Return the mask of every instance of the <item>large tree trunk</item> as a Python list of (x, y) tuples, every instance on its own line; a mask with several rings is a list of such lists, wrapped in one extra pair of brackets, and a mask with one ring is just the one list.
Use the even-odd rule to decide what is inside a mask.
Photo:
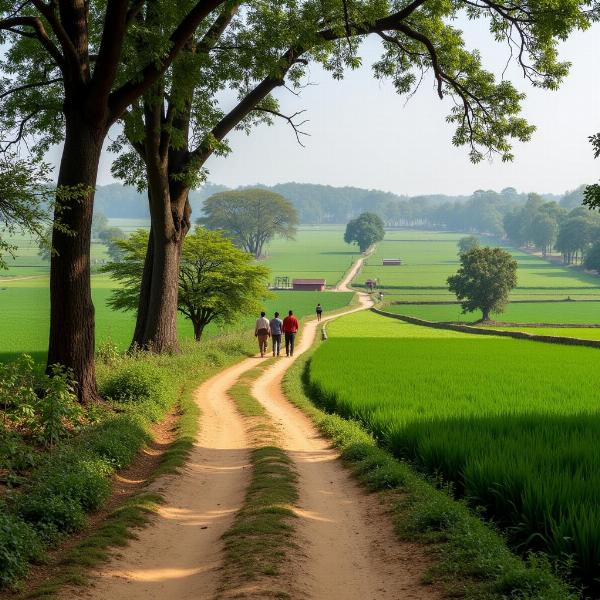
[(132, 341), (130, 345), (130, 352), (142, 348), (144, 343), (144, 337), (148, 314), (148, 308), (150, 303), (152, 275), (154, 256), (154, 241), (153, 228), (151, 225), (148, 240), (147, 251), (145, 256), (144, 267), (140, 287), (140, 291), (136, 319), (136, 324)]
[(205, 326), (204, 323), (194, 320), (193, 323), (194, 333), (195, 339), (196, 341), (200, 341), (202, 337), (203, 331)]
[[(67, 114), (65, 138), (58, 179), (58, 190), (71, 194), (68, 200), (58, 199), (55, 218), (72, 231), (71, 235), (54, 226), (52, 244), (55, 251), (51, 260), (50, 289), (50, 331), (47, 367), (58, 363), (72, 370), (78, 385), (77, 391), (79, 400), (85, 404), (98, 399), (94, 361), (95, 339), (94, 309), (91, 296), (90, 259), (91, 228), (97, 171), (105, 133), (101, 126), (91, 126), (75, 111), (72, 115)], [(78, 192), (76, 198), (72, 197), (74, 190)]]

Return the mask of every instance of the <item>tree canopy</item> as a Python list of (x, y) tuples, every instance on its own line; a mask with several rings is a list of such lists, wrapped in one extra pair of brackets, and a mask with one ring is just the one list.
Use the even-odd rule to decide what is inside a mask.
[(462, 254), (473, 248), (480, 246), (480, 239), (476, 236), (472, 235), (470, 236), (466, 236), (460, 239), (457, 244), (459, 250), (459, 254)]
[(460, 255), (461, 265), (457, 273), (447, 279), (449, 290), (455, 293), (462, 306), (464, 313), (481, 310), (484, 322), (488, 320), (491, 312), (501, 313), (508, 301), (510, 291), (517, 285), (517, 262), (513, 258), (511, 254), (499, 248), (476, 247)]
[(344, 236), (344, 241), (349, 244), (354, 244), (358, 245), (361, 252), (365, 252), (370, 247), (384, 238), (385, 234), (383, 221), (378, 215), (369, 212), (365, 212), (349, 222), (347, 224)]
[(277, 236), (293, 240), (298, 222), (298, 216), (292, 204), (282, 196), (270, 191), (258, 188), (217, 193), (206, 200), (204, 206), (205, 216), (198, 221), (210, 230), (221, 230), (233, 240), (237, 245), (253, 255), (258, 259), (263, 255), (264, 245)]
[[(199, 227), (186, 237), (183, 246), (181, 269), (179, 275), (178, 310), (192, 322), (196, 339), (200, 339), (204, 329), (209, 323), (228, 324), (236, 321), (243, 316), (257, 312), (269, 294), (267, 288), (270, 271), (266, 266), (255, 264), (252, 255), (238, 248), (219, 231), (209, 231)], [(102, 271), (109, 274), (122, 285), (113, 291), (108, 301), (109, 306), (115, 310), (132, 311), (137, 309), (148, 239), (148, 231), (139, 229), (126, 239), (113, 241), (123, 254), (119, 262), (112, 262), (102, 267)]]

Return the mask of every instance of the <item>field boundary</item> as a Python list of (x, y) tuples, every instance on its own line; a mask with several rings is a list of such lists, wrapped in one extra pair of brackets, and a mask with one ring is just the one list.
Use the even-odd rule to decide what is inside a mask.
[(486, 329), (465, 325), (461, 325), (449, 323), (442, 323), (429, 321), (406, 315), (390, 313), (380, 309), (373, 307), (370, 310), (382, 316), (399, 320), (413, 324), (433, 328), (480, 335), (489, 335), (499, 337), (508, 337), (546, 343), (577, 346), (584, 346), (594, 348), (600, 348), (600, 340), (589, 340), (577, 338), (534, 334), (518, 331), (512, 331), (493, 329)]

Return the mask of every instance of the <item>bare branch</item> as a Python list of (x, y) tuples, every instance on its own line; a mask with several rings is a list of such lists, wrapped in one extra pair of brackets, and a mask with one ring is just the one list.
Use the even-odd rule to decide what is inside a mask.
[(295, 122), (295, 119), (300, 115), (306, 112), (305, 110), (298, 111), (288, 116), (276, 110), (260, 107), (255, 107), (252, 112), (261, 112), (270, 114), (286, 120), (292, 128), (296, 137), (297, 141), (300, 146), (305, 147), (301, 140), (301, 136), (310, 136), (310, 134), (299, 129), (310, 120), (306, 119), (299, 122)]

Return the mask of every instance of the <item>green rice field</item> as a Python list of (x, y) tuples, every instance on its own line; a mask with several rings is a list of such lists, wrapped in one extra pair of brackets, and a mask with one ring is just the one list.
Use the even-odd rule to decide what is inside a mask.
[[(530, 303), (508, 303), (505, 312), (491, 316), (496, 320), (509, 323), (531, 323), (568, 324), (600, 324), (600, 298), (598, 302), (552, 302)], [(441, 304), (437, 305), (421, 304), (393, 304), (385, 307), (385, 311), (397, 314), (403, 314), (430, 321), (473, 322), (482, 319), (481, 312), (477, 311), (471, 313), (463, 314), (460, 304)]]
[[(46, 350), (49, 328), (49, 296), (47, 275), (39, 278), (0, 282), (0, 356), (0, 360), (9, 360), (16, 354), (25, 352), (33, 355), (42, 360)], [(106, 302), (114, 285), (108, 276), (96, 274), (93, 278), (92, 292), (96, 313), (97, 344), (112, 340), (120, 349), (126, 349), (131, 339), (135, 322), (133, 313), (116, 312), (107, 307)], [(282, 312), (292, 309), (299, 317), (312, 314), (317, 302), (321, 302), (326, 311), (337, 310), (349, 303), (353, 293), (280, 291), (274, 293), (274, 297), (265, 302), (265, 310), (270, 314), (276, 310)], [(184, 338), (193, 338), (192, 325), (180, 315), (178, 323), (180, 336)], [(242, 320), (235, 328), (246, 329), (253, 324), (255, 316)], [(212, 335), (219, 330), (215, 327), (209, 327), (206, 335)]]
[(598, 593), (598, 566), (600, 562), (600, 454), (597, 449), (600, 432), (600, 375), (597, 366), (600, 356), (597, 349), (549, 344), (489, 336), (478, 336), (419, 327), (366, 312), (338, 319), (328, 327), (329, 339), (320, 345), (309, 365), (309, 378), (313, 396), (327, 409), (360, 421), (397, 457), (410, 461), (421, 471), (452, 485), (454, 492), (482, 511), (483, 516), (493, 519), (506, 533), (513, 546), (520, 551), (543, 550), (559, 560), (572, 559), (572, 575), (594, 593)]
[(357, 247), (346, 244), (343, 239), (344, 227), (329, 226), (321, 228), (300, 228), (294, 240), (276, 239), (269, 245), (266, 251), (267, 256), (264, 262), (272, 271), (271, 277), (274, 282), (275, 276), (287, 276), (291, 279), (296, 278), (325, 278), (328, 287), (334, 287), (351, 267), (354, 262), (360, 255)]
[[(38, 256), (38, 246), (32, 239), (15, 236), (12, 240), (19, 247), (16, 259), (9, 261), (9, 269), (0, 273), (0, 360), (9, 359), (20, 353), (26, 352), (43, 361), (47, 344), (49, 304), (48, 281), (49, 263)], [(291, 277), (324, 277), (332, 287), (340, 280), (359, 255), (356, 249), (343, 242), (343, 227), (324, 229), (300, 228), (295, 240), (275, 240), (269, 248), (266, 263), (273, 271), (273, 275), (287, 275)], [(107, 307), (106, 302), (115, 284), (108, 276), (95, 274), (92, 278), (92, 292), (96, 313), (97, 343), (112, 341), (124, 350), (128, 345), (134, 328), (134, 315), (130, 313), (114, 312)], [(349, 303), (352, 293), (285, 291), (275, 292), (273, 298), (265, 301), (265, 309), (269, 314), (277, 310), (283, 313), (290, 309), (300, 316), (311, 315), (317, 302), (321, 302), (325, 310), (338, 310)], [(134, 219), (109, 219), (109, 226), (120, 227), (127, 232), (149, 227), (149, 221)], [(92, 264), (99, 264), (108, 259), (105, 244), (92, 243)], [(178, 325), (181, 338), (192, 338), (193, 332), (190, 323), (180, 316)], [(254, 317), (248, 317), (231, 327), (246, 329), (254, 323)], [(219, 329), (209, 326), (206, 335), (214, 335)]]
[(583, 339), (600, 340), (600, 327), (579, 327), (575, 328), (565, 327), (547, 327), (497, 326), (491, 326), (486, 329), (524, 332), (532, 334), (565, 337), (569, 337)]
[[(375, 253), (367, 259), (365, 266), (355, 280), (355, 284), (362, 286), (367, 279), (377, 279), (384, 289), (387, 300), (418, 301), (443, 301), (455, 299), (447, 290), (446, 278), (458, 270), (459, 264), (456, 243), (466, 234), (403, 230), (387, 231), (385, 239), (379, 244)], [(575, 269), (561, 266), (507, 246), (502, 240), (481, 237), (482, 245), (501, 246), (510, 251), (518, 262), (518, 285), (511, 295), (511, 299), (564, 299), (568, 297), (575, 299), (600, 299), (600, 278)], [(404, 263), (400, 266), (382, 266), (382, 258), (400, 258)]]

